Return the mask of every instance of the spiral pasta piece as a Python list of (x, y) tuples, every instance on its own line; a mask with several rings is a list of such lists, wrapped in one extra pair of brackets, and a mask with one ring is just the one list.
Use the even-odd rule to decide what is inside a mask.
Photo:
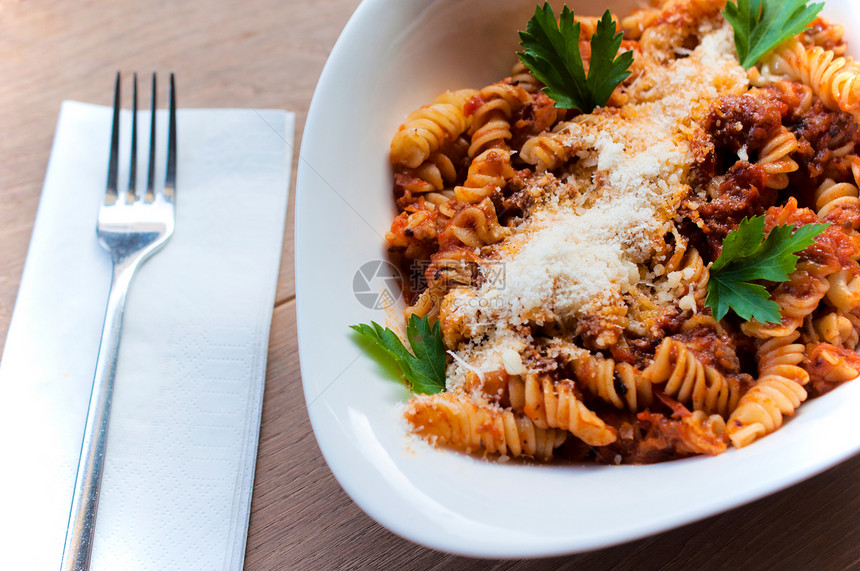
[(836, 311), (832, 311), (812, 321), (812, 323), (815, 333), (826, 342), (831, 344), (853, 350), (857, 347), (860, 337), (857, 330), (849, 317)]
[(790, 334), (802, 325), (804, 318), (812, 313), (826, 294), (831, 285), (826, 278), (813, 275), (803, 270), (797, 270), (789, 275), (789, 280), (780, 284), (771, 297), (780, 307), (781, 322), (777, 324), (771, 323), (761, 323), (755, 320), (743, 323), (741, 327), (743, 332), (747, 335), (761, 339), (765, 339), (773, 337), (783, 337)]
[(727, 432), (734, 446), (740, 448), (778, 429), (782, 424), (784, 415), (792, 415), (808, 395), (803, 387), (809, 380), (809, 374), (798, 365), (804, 361), (805, 345), (794, 343), (799, 337), (799, 332), (794, 332), (787, 336), (774, 338), (762, 343), (756, 354), (760, 375), (756, 383), (740, 400), (736, 409), (732, 412), (727, 425)]
[[(478, 90), (474, 89), (459, 89), (461, 90), (446, 91), (439, 95), (433, 100), (432, 104), (450, 104), (462, 109), (468, 100), (478, 94)], [(470, 120), (467, 116), (467, 127)]]
[(476, 294), (472, 289), (462, 288), (456, 288), (442, 298), (438, 313), (440, 326), (445, 346), (450, 349), (458, 347), (461, 342), (472, 336), (464, 315), (461, 310), (464, 306), (464, 299), (476, 299)]
[(498, 147), (508, 149), (508, 143), (512, 136), (510, 121), (514, 112), (520, 109), (531, 100), (530, 95), (522, 86), (503, 82), (499, 82), (483, 88), (476, 97), (480, 103), (472, 114), (472, 125), (470, 129), (471, 143), (468, 151), (469, 157), (475, 157), (487, 149)]
[(797, 36), (798, 40), (807, 48), (818, 46), (825, 50), (830, 50), (837, 56), (843, 56), (847, 50), (847, 46), (844, 41), (844, 30), (843, 26), (827, 21), (821, 18), (815, 18), (804, 31)]
[(535, 166), (538, 171), (542, 172), (556, 169), (573, 155), (573, 150), (564, 143), (568, 137), (561, 130), (537, 135), (528, 139), (523, 145), (519, 154), (524, 161)]
[(455, 287), (462, 286), (468, 286), (472, 284), (473, 271), (477, 266), (479, 258), (467, 248), (450, 248), (436, 253), (431, 256), (431, 262), (425, 271), (425, 278), (429, 289), (433, 290), (438, 293), (444, 293)]
[(697, 410), (681, 419), (682, 425), (687, 430), (684, 430), (684, 444), (695, 453), (714, 455), (724, 452), (727, 448), (725, 436), (726, 423), (724, 418), (718, 414), (709, 415), (703, 411)]
[(627, 363), (615, 363), (613, 359), (605, 358), (590, 353), (585, 352), (572, 361), (577, 382), (592, 395), (596, 396), (620, 409), (626, 408), (631, 411), (638, 411), (649, 406), (653, 402), (652, 384), (641, 375), (637, 375), (635, 369)]
[[(709, 279), (709, 272), (699, 252), (694, 248), (690, 248), (684, 252), (685, 254), (679, 268), (674, 270), (677, 274), (669, 273), (670, 285), (675, 280), (681, 280), (680, 286), (683, 290), (678, 300), (679, 307), (683, 310), (694, 312), (703, 307), (707, 294), (707, 287)], [(672, 258), (668, 263), (672, 264)]]
[(511, 71), (511, 78), (514, 84), (521, 86), (528, 93), (534, 93), (538, 91), (543, 87), (543, 83), (536, 79), (522, 62), (518, 60), (513, 67)]
[[(834, 73), (829, 86), (833, 100), (830, 105), (841, 110), (852, 114), (857, 118), (860, 114), (860, 64), (852, 60)], [(824, 96), (821, 101), (825, 101)]]
[[(600, 18), (596, 17), (583, 17), (577, 16), (574, 21), (580, 24), (580, 41), (590, 40), (595, 34)], [(614, 15), (612, 20), (618, 22)]]
[(805, 346), (799, 343), (794, 343), (800, 336), (800, 332), (794, 332), (789, 336), (771, 339), (763, 343), (756, 353), (760, 377), (759, 382), (771, 374), (792, 380), (801, 385), (805, 385), (809, 379), (808, 373), (798, 366), (805, 360), (804, 354)]
[(783, 189), (787, 187), (789, 182), (788, 174), (797, 171), (800, 166), (789, 156), (798, 149), (798, 142), (796, 136), (783, 126), (764, 146), (759, 153), (758, 165), (762, 167), (767, 175), (766, 185), (770, 188)]
[(447, 184), (451, 184), (456, 180), (457, 174), (457, 168), (450, 156), (438, 151), (431, 154), (429, 158), (416, 169), (416, 175), (430, 185), (428, 191), (437, 190), (443, 190)]
[[(682, 236), (673, 222), (669, 222), (661, 228), (661, 232), (664, 236), (664, 240), (660, 245), (660, 249), (655, 259), (660, 260), (659, 268), (655, 264), (655, 272), (659, 275), (663, 275), (678, 271), (683, 268), (688, 246), (688, 240)], [(667, 239), (671, 234), (671, 240)]]
[(464, 245), (471, 248), (478, 248), (501, 241), (510, 231), (501, 226), (495, 213), (495, 209), (490, 198), (486, 198), (478, 204), (468, 206), (456, 212), (439, 236), (440, 245)]
[(440, 320), (443, 330), (443, 337), (446, 341), (446, 346), (452, 348), (457, 344), (445, 336), (445, 325), (450, 316), (443, 315), (444, 298), (450, 290), (460, 288), (465, 293), (472, 291), (462, 287), (472, 285), (474, 269), (477, 265), (477, 258), (470, 252), (462, 248), (451, 248), (431, 255), (431, 263), (426, 267), (425, 274), (427, 285), (426, 289), (420, 293), (411, 305), (404, 310), (404, 316), (408, 319), (410, 315), (414, 314), (420, 317), (428, 316), (432, 321)]
[(386, 233), (385, 238), (390, 248), (404, 251), (404, 255), (409, 259), (415, 259), (420, 258), (432, 251), (432, 242), (438, 236), (437, 225), (438, 213), (432, 210), (420, 210), (413, 212), (402, 212), (394, 219), (390, 231)]
[(841, 207), (860, 207), (860, 194), (857, 187), (849, 183), (837, 183), (832, 179), (827, 178), (823, 181), (816, 190), (815, 195), (815, 202), (817, 211), (817, 215), (821, 220), (826, 221), (829, 213), (836, 208)]
[[(528, 372), (519, 382), (523, 384), (522, 389), (511, 391), (511, 405), (516, 410), (520, 406), (525, 415), (532, 420), (537, 427), (565, 429), (587, 444), (594, 446), (603, 446), (616, 441), (616, 432), (579, 400), (575, 396), (572, 382), (568, 380), (553, 381), (548, 375), (540, 375)], [(521, 394), (522, 401), (514, 399)]]
[(434, 197), (428, 195), (432, 193), (438, 193), (444, 190), (446, 184), (453, 184), (457, 177), (457, 168), (451, 157), (440, 151), (435, 151), (420, 166), (414, 169), (404, 169), (395, 173), (395, 193), (402, 196), (396, 200), (398, 205), (402, 210), (421, 203), (421, 199), (435, 203)]
[(640, 9), (623, 18), (620, 22), (625, 38), (632, 40), (637, 40), (641, 38), (645, 29), (652, 26), (660, 17), (660, 10), (654, 9)]
[(576, 378), (591, 394), (595, 395), (619, 408), (624, 408), (625, 403), (621, 398), (615, 386), (615, 364), (613, 360), (596, 356), (589, 353), (581, 356), (573, 362)]
[(587, 347), (600, 350), (608, 348), (619, 341), (625, 329), (630, 323), (628, 315), (629, 310), (620, 293), (607, 291), (598, 299), (593, 300), (582, 307), (577, 326), (584, 343)]
[(516, 173), (510, 163), (510, 152), (502, 149), (489, 149), (474, 158), (469, 168), (467, 177), (463, 185), (454, 188), (454, 196), (459, 203), (474, 203), (479, 202), (491, 196), (494, 191), (501, 191)]
[(841, 312), (844, 314), (850, 313), (853, 309), (860, 308), (860, 268), (855, 261), (853, 267), (844, 269), (828, 276), (827, 278), (829, 286), (826, 296), (828, 301)]
[(552, 459), (554, 449), (561, 445), (567, 437), (565, 432), (551, 428), (539, 428), (529, 418), (492, 405), (477, 404), (467, 398), (448, 393), (441, 393), (434, 395), (424, 395), (413, 398), (407, 407), (406, 418), (411, 425), (413, 432), (436, 444), (448, 446), (473, 454), (483, 451), (492, 454), (510, 455), (514, 457), (527, 456), (543, 461)]
[(429, 289), (425, 289), (413, 302), (411, 305), (404, 309), (404, 317), (407, 322), (411, 315), (415, 315), (422, 318), (428, 316), (432, 321), (437, 318), (439, 311), (439, 304), (437, 299)]
[(412, 112), (394, 135), (391, 143), (390, 156), (393, 164), (401, 164), (411, 168), (417, 168), (447, 141), (453, 141), (467, 129), (468, 123), (463, 109), (466, 101), (465, 95), (472, 92), (465, 90), (459, 92), (451, 92), (441, 95), (436, 102)]
[(796, 37), (775, 50), (761, 68), (767, 74), (782, 75), (810, 86), (826, 107), (832, 110), (848, 112), (857, 116), (860, 112), (860, 66), (851, 58), (837, 57), (834, 52), (818, 46), (806, 47)]
[(726, 416), (736, 407), (740, 396), (740, 384), (733, 378), (727, 377), (709, 365), (702, 364), (684, 343), (672, 338), (665, 338), (658, 347), (653, 362), (641, 373), (654, 384), (666, 383), (662, 392), (684, 404), (690, 404), (694, 410), (700, 410), (710, 414), (715, 413)]
[(852, 349), (845, 349), (825, 342), (806, 345), (807, 362), (803, 364), (810, 376), (810, 383), (806, 386), (812, 396), (819, 396), (827, 393), (844, 383), (858, 378), (860, 374), (860, 356)]

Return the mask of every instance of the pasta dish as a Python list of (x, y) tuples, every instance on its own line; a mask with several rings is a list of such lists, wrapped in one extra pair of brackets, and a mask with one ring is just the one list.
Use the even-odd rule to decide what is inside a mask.
[[(531, 68), (518, 61), (507, 78), (481, 88), (446, 91), (408, 116), (393, 137), (390, 150), (397, 214), (386, 237), (392, 257), (405, 268), (418, 269), (422, 282), (406, 291), (410, 304), (405, 313), (437, 323), (446, 354), (443, 392), (413, 396), (404, 409), (410, 430), (436, 444), (480, 455), (610, 463), (649, 463), (743, 447), (772, 432), (808, 398), (819, 396), (858, 376), (860, 357), (855, 351), (860, 333), (860, 129), (860, 65), (847, 55), (841, 27), (818, 17), (744, 69), (725, 0), (671, 0), (617, 19), (621, 55), (630, 52), (629, 74), (593, 109), (560, 108)], [(779, 250), (778, 234), (788, 240), (810, 228), (809, 244), (797, 248), (785, 280), (742, 273), (768, 265), (749, 254), (737, 254), (731, 276), (719, 259), (748, 245), (741, 243), (754, 224), (762, 224), (760, 250)], [(584, 71), (597, 70), (600, 18), (575, 16)], [(770, 321), (742, 305), (766, 302), (778, 305), (778, 317)], [(719, 295), (741, 300), (717, 313)]]

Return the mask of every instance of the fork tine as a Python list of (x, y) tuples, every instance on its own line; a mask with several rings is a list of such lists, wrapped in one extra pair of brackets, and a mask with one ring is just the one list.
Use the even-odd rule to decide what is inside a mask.
[(164, 191), (164, 195), (169, 199), (174, 197), (176, 185), (177, 147), (176, 124), (176, 100), (174, 76), (172, 71), (170, 75), (169, 104), (168, 141), (167, 152), (167, 162)]
[(153, 71), (151, 86), (151, 118), (150, 135), (149, 160), (146, 195), (146, 201), (149, 202), (153, 201), (154, 197), (155, 171), (155, 156), (156, 134), (156, 112), (157, 106), (156, 83), (156, 75)]
[(118, 71), (116, 75), (114, 95), (112, 131), (109, 157), (108, 174), (106, 187), (105, 204), (114, 204), (117, 198), (118, 184), (118, 162), (120, 99), (120, 72)]
[(137, 164), (137, 110), (138, 106), (137, 89), (137, 75), (135, 71), (133, 75), (132, 119), (131, 138), (131, 155), (129, 173), (128, 191), (126, 201), (130, 203), (137, 200), (136, 184), (137, 174), (136, 176)]

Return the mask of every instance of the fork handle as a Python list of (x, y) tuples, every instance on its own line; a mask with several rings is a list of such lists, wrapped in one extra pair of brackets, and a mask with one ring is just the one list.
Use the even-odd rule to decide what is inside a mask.
[(83, 571), (89, 568), (101, 479), (103, 473), (108, 424), (112, 398), (121, 328), (129, 284), (139, 261), (128, 259), (114, 262), (112, 278), (83, 438), (79, 463), (76, 476), (74, 492), (66, 535), (61, 570), (66, 571)]

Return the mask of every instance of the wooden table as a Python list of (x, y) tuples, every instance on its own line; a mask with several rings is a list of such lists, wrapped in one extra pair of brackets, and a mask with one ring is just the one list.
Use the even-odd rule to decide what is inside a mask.
[[(114, 70), (177, 72), (182, 107), (271, 107), (296, 111), (298, 144), (313, 90), (331, 47), (359, 0), (302, 2), (295, 0), (204, 1), (60, 0), (0, 0), (0, 301), (0, 342), (5, 338), (27, 250), (61, 100), (72, 99), (109, 105)], [(707, 568), (780, 569), (860, 567), (860, 455), (810, 480), (744, 507), (643, 540), (585, 554), (528, 562), (466, 560), (420, 547), (393, 535), (370, 519), (347, 497), (328, 470), (313, 437), (304, 404), (297, 352), (293, 251), (293, 200), (291, 196), (270, 344), (266, 390), (246, 559), (248, 569), (576, 569)]]

